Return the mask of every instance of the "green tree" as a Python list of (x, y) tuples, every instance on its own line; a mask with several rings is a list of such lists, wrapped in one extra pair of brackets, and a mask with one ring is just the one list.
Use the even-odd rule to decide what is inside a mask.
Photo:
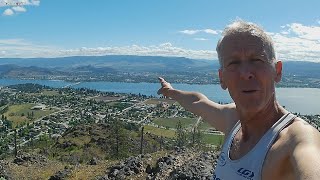
[(111, 122), (111, 125), (110, 139), (111, 143), (111, 154), (112, 156), (118, 158), (116, 159), (122, 158), (128, 156), (129, 152), (128, 151), (128, 134), (124, 128), (124, 124), (119, 120), (116, 119)]
[(202, 138), (203, 140), (203, 134), (199, 128), (199, 126), (193, 128), (192, 139), (192, 144), (193, 146), (196, 145), (199, 147), (202, 145), (203, 141)]
[(175, 132), (176, 140), (176, 144), (178, 147), (182, 147), (186, 145), (187, 143), (187, 135), (186, 131), (182, 126), (182, 124), (180, 120), (179, 120), (176, 126), (176, 134)]

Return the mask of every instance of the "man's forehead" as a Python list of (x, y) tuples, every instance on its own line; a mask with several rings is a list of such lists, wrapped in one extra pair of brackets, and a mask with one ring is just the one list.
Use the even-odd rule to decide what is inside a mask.
[(222, 37), (221, 42), (222, 46), (223, 44), (227, 44), (231, 42), (233, 44), (237, 44), (243, 42), (249, 43), (250, 45), (255, 46), (259, 45), (260, 46), (264, 46), (265, 42), (266, 42), (264, 38), (260, 36), (258, 36), (254, 33), (233, 33), (235, 34), (230, 34), (226, 36)]
[(263, 39), (257, 36), (245, 34), (246, 35), (240, 34), (238, 35), (231, 35), (223, 37), (221, 41), (221, 49), (222, 53), (225, 51), (227, 51), (229, 55), (231, 52), (236, 54), (237, 53), (241, 53), (245, 52), (251, 54), (255, 53), (257, 55), (265, 56), (266, 54), (266, 44), (263, 40)]

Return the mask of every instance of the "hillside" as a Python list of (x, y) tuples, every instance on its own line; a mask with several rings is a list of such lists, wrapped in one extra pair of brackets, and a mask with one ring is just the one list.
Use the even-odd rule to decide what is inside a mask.
[[(143, 56), (135, 56), (113, 55), (111, 56), (82, 56), (55, 58), (40, 58), (20, 59), (14, 58), (8, 59), (4, 58), (0, 59), (0, 78), (29, 79), (40, 79), (61, 80), (77, 82), (82, 81), (97, 81), (120, 82), (132, 82), (134, 83), (147, 82), (157, 83), (157, 77), (161, 76), (166, 78), (169, 82), (176, 83), (201, 84), (219, 84), (218, 74), (219, 64), (217, 60), (197, 60), (179, 57)], [(283, 77), (281, 83), (277, 86), (284, 87), (307, 87), (320, 88), (320, 63), (297, 61), (287, 61), (283, 63)]]
[(175, 177), (179, 179), (191, 178), (202, 179), (209, 179), (212, 175), (218, 152), (214, 151), (204, 151), (200, 149), (184, 148), (176, 148), (172, 150), (153, 148), (157, 144), (157, 137), (150, 134), (145, 134), (144, 147), (144, 154), (139, 156), (139, 135), (134, 131), (127, 131), (127, 145), (130, 145), (128, 151), (124, 151), (125, 144), (120, 145), (123, 152), (130, 153), (121, 155), (121, 161), (117, 160), (114, 150), (115, 146), (113, 141), (114, 137), (111, 133), (114, 132), (108, 124), (88, 124), (86, 125), (79, 125), (72, 128), (67, 131), (59, 138), (53, 141), (48, 141), (44, 140), (36, 142), (27, 149), (21, 150), (17, 157), (13, 157), (0, 161), (0, 177), (4, 177), (7, 179), (20, 179), (24, 178), (33, 179), (132, 179), (150, 179), (154, 178), (161, 179), (171, 179)]

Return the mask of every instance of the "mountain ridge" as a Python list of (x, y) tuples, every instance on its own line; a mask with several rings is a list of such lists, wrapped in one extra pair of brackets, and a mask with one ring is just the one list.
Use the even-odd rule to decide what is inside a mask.
[[(78, 56), (55, 58), (0, 58), (0, 77), (5, 78), (18, 78), (55, 79), (75, 81), (111, 81), (146, 82), (154, 82), (160, 76), (166, 76), (170, 82), (195, 83), (205, 84), (218, 82), (217, 72), (220, 67), (218, 60), (198, 60), (181, 57), (147, 56), (115, 55), (109, 56)], [(283, 80), (284, 86), (311, 87), (320, 87), (320, 63), (300, 61), (283, 61)]]

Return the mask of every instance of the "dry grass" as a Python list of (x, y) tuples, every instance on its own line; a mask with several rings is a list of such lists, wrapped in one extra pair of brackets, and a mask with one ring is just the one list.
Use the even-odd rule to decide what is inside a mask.
[(158, 104), (162, 102), (165, 102), (171, 105), (175, 103), (177, 101), (170, 99), (149, 99), (144, 102), (147, 104)]
[(58, 91), (54, 90), (44, 90), (40, 93), (43, 95), (50, 96), (56, 96), (60, 95)]
[(102, 101), (107, 102), (116, 101), (121, 99), (124, 97), (120, 97), (108, 96), (100, 96), (92, 98), (98, 101)]
[(54, 161), (49, 161), (48, 163), (43, 165), (37, 164), (30, 164), (26, 166), (27, 165), (19, 165), (12, 163), (9, 164), (9, 169), (11, 176), (12, 174), (12, 179), (22, 180), (25, 179), (36, 180), (49, 179), (49, 177), (53, 175), (60, 170), (63, 170), (65, 166), (63, 163)]
[(76, 167), (73, 171), (71, 175), (68, 179), (73, 180), (83, 180), (96, 179), (96, 177), (105, 175), (106, 173), (106, 169), (112, 165), (118, 163), (118, 161), (109, 161), (105, 160), (107, 161), (99, 161), (97, 165), (87, 165), (83, 164)]

